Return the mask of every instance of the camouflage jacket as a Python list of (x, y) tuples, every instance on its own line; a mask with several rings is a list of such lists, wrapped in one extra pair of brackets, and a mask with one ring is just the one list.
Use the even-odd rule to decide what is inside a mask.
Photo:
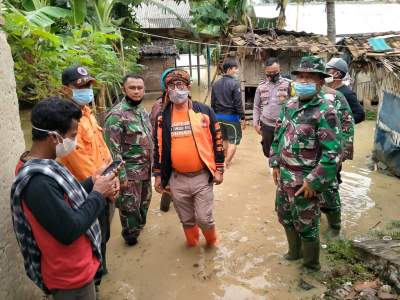
[(338, 118), (340, 122), (340, 126), (342, 138), (341, 141), (342, 151), (341, 158), (343, 162), (348, 159), (351, 160), (353, 159), (353, 152), (354, 130), (354, 120), (352, 112), (350, 107), (344, 95), (340, 92), (324, 86), (325, 97), (334, 107), (337, 113)]
[(120, 177), (121, 181), (127, 180), (145, 180), (150, 178), (153, 152), (152, 129), (148, 113), (141, 105), (134, 107), (124, 98), (122, 101), (113, 107), (106, 117), (105, 126), (105, 140), (114, 159), (120, 159), (126, 162), (125, 167), (120, 173)]
[[(339, 127), (340, 125), (334, 108), (329, 102), (324, 99), (325, 95), (322, 91), (321, 93), (308, 102), (302, 102), (296, 97), (291, 98), (282, 108), (277, 124), (271, 150), (270, 167), (279, 167), (279, 166), (303, 173), (311, 188), (321, 192), (329, 188), (336, 180), (337, 167), (340, 161), (340, 156), (341, 147), (340, 143), (341, 135)], [(302, 185), (302, 182), (294, 182), (293, 185)]]

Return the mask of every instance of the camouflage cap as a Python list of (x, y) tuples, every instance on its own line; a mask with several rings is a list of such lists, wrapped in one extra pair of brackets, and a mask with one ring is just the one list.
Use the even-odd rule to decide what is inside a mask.
[(181, 81), (187, 84), (188, 86), (190, 83), (190, 77), (189, 73), (182, 69), (176, 69), (169, 73), (165, 79), (165, 85), (167, 85), (170, 83), (177, 81)]
[(300, 73), (316, 73), (320, 75), (323, 78), (331, 77), (331, 75), (327, 74), (326, 71), (325, 63), (324, 63), (323, 59), (317, 56), (306, 56), (301, 58), (300, 64), (297, 70), (291, 72), (292, 75), (297, 75)]

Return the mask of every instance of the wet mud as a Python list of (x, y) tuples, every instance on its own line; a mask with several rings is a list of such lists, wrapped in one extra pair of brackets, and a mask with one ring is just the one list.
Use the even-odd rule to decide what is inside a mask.
[[(184, 246), (184, 236), (174, 209), (164, 213), (159, 210), (160, 196), (154, 192), (148, 220), (148, 224), (139, 239), (139, 244), (132, 248), (126, 247), (120, 236), (120, 226), (117, 211), (113, 221), (112, 232), (108, 253), (109, 272), (101, 286), (101, 299), (216, 299), (220, 300), (271, 299), (310, 299), (315, 295), (320, 295), (324, 290), (324, 286), (316, 278), (300, 273), (300, 262), (286, 262), (282, 256), (287, 249), (283, 230), (277, 219), (274, 209), (274, 200), (275, 188), (259, 143), (260, 138), (251, 127), (247, 127), (233, 164), (225, 174), (224, 184), (215, 187), (215, 215), (219, 238), (219, 246), (215, 249), (205, 249), (203, 240), (200, 247), (189, 249)], [(366, 122), (359, 125), (356, 130), (355, 159), (344, 164), (343, 181), (341, 192), (343, 204), (344, 234), (352, 239), (366, 233), (379, 222), (383, 227), (384, 222), (400, 217), (400, 192), (397, 187), (399, 180), (368, 169), (369, 158), (372, 146), (374, 126), (374, 122)], [(298, 287), (301, 278), (316, 287), (306, 292)], [(326, 230), (326, 220), (322, 217), (321, 226), (322, 235)]]

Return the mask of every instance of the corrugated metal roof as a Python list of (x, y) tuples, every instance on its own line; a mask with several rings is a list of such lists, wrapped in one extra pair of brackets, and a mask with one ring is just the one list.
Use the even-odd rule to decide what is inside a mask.
[[(400, 30), (400, 17), (399, 19), (400, 4), (396, 3), (365, 3), (363, 0), (356, 3), (345, 3), (335, 2), (336, 34), (342, 35), (362, 33), (381, 32), (387, 31)], [(326, 7), (325, 3), (312, 3), (303, 5), (289, 4), (286, 9), (287, 25), (284, 29), (289, 30), (312, 32), (318, 34), (327, 34)], [(257, 17), (272, 18), (277, 17), (279, 13), (276, 9), (276, 4), (272, 5), (255, 5), (254, 10)]]
[[(136, 21), (140, 24), (142, 28), (150, 28), (154, 29), (161, 28), (180, 28), (182, 27), (181, 23), (176, 16), (158, 6), (151, 4), (142, 4), (139, 6), (134, 8), (134, 13)], [(164, 6), (165, 6), (174, 11), (183, 19), (187, 22), (190, 22), (191, 19), (190, 14), (190, 6), (188, 2), (182, 2), (179, 4), (172, 0), (154, 0)]]

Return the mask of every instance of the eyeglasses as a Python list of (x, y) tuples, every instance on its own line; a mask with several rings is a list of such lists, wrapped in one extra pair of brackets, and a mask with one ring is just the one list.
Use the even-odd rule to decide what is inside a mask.
[(180, 81), (176, 81), (178, 82), (168, 84), (167, 86), (168, 90), (173, 90), (177, 89), (179, 90), (183, 90), (187, 87), (185, 83)]

